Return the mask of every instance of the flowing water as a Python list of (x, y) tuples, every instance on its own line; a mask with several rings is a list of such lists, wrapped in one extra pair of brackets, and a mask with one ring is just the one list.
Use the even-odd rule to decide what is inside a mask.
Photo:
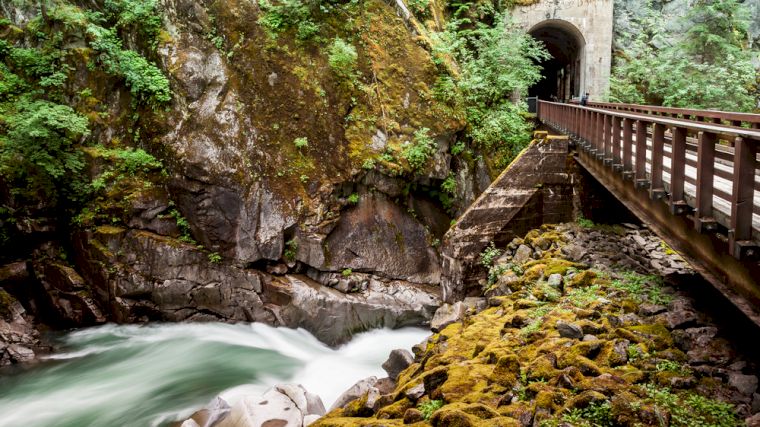
[(300, 383), (308, 390), (321, 396), (327, 409), (340, 394), (358, 380), (371, 375), (385, 376), (380, 366), (393, 348), (409, 348), (430, 334), (422, 329), (378, 330), (358, 335), (349, 343), (337, 349), (331, 349), (305, 331), (259, 325), (211, 324), (108, 325), (75, 331), (60, 338), (60, 352), (47, 357), (43, 362), (21, 371), (0, 371), (0, 427), (160, 426), (189, 415), (219, 395), (231, 402), (243, 394), (260, 394), (276, 383)]

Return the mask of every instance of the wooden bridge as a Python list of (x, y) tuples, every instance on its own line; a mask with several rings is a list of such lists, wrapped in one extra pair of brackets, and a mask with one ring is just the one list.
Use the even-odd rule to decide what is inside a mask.
[(539, 101), (538, 119), (548, 126), (571, 137), (578, 146), (577, 161), (618, 199), (684, 257), (710, 282), (755, 322), (760, 324), (760, 197), (760, 181), (758, 152), (760, 145), (760, 115), (622, 104), (592, 103), (587, 106)]

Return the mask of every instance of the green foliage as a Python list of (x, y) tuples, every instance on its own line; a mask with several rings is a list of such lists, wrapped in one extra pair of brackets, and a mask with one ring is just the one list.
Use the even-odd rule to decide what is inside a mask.
[(305, 148), (308, 148), (308, 139), (305, 137), (299, 137), (294, 140), (294, 145), (297, 149), (301, 150)]
[(353, 81), (356, 77), (357, 69), (358, 54), (354, 46), (340, 38), (335, 38), (328, 48), (328, 63), (333, 72), (342, 79), (349, 81)]
[(192, 239), (190, 227), (189, 222), (181, 214), (177, 209), (173, 209), (169, 212), (169, 216), (175, 219), (178, 228), (180, 232), (180, 240), (187, 243), (195, 244), (196, 242)]
[(669, 360), (664, 360), (657, 363), (656, 368), (657, 372), (671, 372), (676, 373), (680, 375), (691, 375), (692, 373), (691, 369), (687, 366), (677, 362)]
[(647, 384), (642, 387), (647, 396), (657, 407), (668, 411), (671, 416), (670, 426), (677, 427), (736, 427), (744, 425), (735, 412), (732, 405), (708, 398), (689, 392), (685, 392), (679, 395), (673, 392), (668, 388), (662, 388), (651, 384)]
[(314, 38), (320, 31), (320, 25), (314, 21), (312, 7), (318, 5), (318, 1), (309, 3), (301, 0), (283, 0), (275, 2), (268, 0), (259, 0), (259, 6), (264, 13), (261, 16), (258, 21), (272, 37), (276, 37), (279, 33), (291, 29), (295, 29), (297, 39), (304, 41)]
[(662, 291), (663, 282), (661, 277), (654, 275), (643, 275), (633, 272), (621, 272), (622, 280), (612, 280), (610, 287), (617, 289), (622, 290), (628, 293), (639, 302), (646, 301), (653, 304), (668, 305), (672, 300), (672, 296)]
[(82, 138), (89, 134), (87, 119), (74, 111), (71, 107), (43, 100), (32, 100), (25, 95), (14, 103), (3, 103), (0, 107), (0, 121), (4, 123), (7, 132), (0, 134), (0, 172), (13, 186), (13, 192), (33, 199), (40, 198), (54, 203), (58, 196), (58, 191), (63, 190), (69, 180), (79, 176), (84, 164), (80, 152), (74, 149), (74, 145)]
[(362, 168), (366, 170), (371, 170), (375, 168), (376, 162), (374, 159), (369, 158), (364, 161), (362, 165)]
[(122, 49), (122, 42), (118, 37), (115, 28), (108, 29), (92, 24), (87, 27), (87, 33), (92, 38), (91, 47), (98, 52), (98, 61), (107, 73), (123, 78), (137, 100), (155, 106), (169, 102), (172, 98), (168, 80), (158, 68), (135, 51)]
[(616, 425), (612, 412), (611, 406), (609, 402), (594, 402), (583, 408), (573, 408), (563, 415), (562, 421), (578, 427), (612, 427)]
[(351, 268), (347, 268), (343, 270), (342, 271), (341, 273), (343, 277), (348, 277), (352, 275), (353, 274), (353, 270)]
[(450, 173), (441, 185), (441, 190), (446, 193), (450, 195), (454, 195), (457, 190), (457, 183), (454, 174)]
[(348, 197), (347, 201), (351, 204), (356, 204), (359, 202), (360, 198), (358, 193), (353, 193)]
[(450, 150), (451, 154), (454, 156), (456, 156), (460, 154), (465, 151), (465, 146), (464, 142), (460, 141), (459, 141), (453, 145), (452, 146)]
[(442, 101), (461, 102), (466, 113), (468, 134), (476, 145), (495, 154), (497, 167), (505, 167), (529, 141), (531, 126), (523, 116), (526, 110), (523, 104), (514, 102), (513, 97), (525, 95), (530, 87), (541, 79), (540, 68), (536, 64), (549, 57), (548, 52), (513, 21), (508, 15), (495, 14), (493, 25), (473, 24), (469, 19), (455, 20), (446, 31), (432, 35), (435, 45), (434, 54), (438, 57), (454, 56), (461, 66), (461, 74), (457, 82), (449, 77), (440, 77), (433, 88), (434, 97)]
[[(667, 34), (666, 22), (653, 11), (643, 23), (648, 27), (629, 42), (631, 46), (616, 63), (611, 81), (610, 100), (617, 102), (644, 103), (677, 107), (739, 111), (751, 111), (756, 107), (758, 99), (757, 84), (757, 71), (752, 63), (752, 52), (743, 45), (747, 37), (748, 13), (745, 5), (736, 0), (697, 0), (689, 9), (679, 23), (686, 30), (681, 34)], [(663, 40), (666, 36), (675, 37), (675, 42), (667, 46)]]
[(295, 261), (297, 253), (298, 246), (298, 242), (294, 239), (289, 239), (285, 244), (285, 249), (283, 255), (286, 260), (291, 262)]
[(432, 416), (434, 412), (443, 407), (444, 403), (442, 400), (429, 400), (418, 405), (418, 408), (422, 414), (425, 420), (429, 420)]
[(580, 216), (577, 219), (577, 221), (578, 225), (584, 228), (592, 228), (596, 225), (595, 224), (592, 220), (586, 218), (582, 215), (578, 215)]
[(208, 254), (209, 263), (210, 262), (216, 264), (220, 263), (222, 259), (221, 255), (216, 252), (212, 252)]
[(480, 264), (485, 267), (489, 267), (493, 265), (494, 261), (502, 254), (501, 250), (495, 247), (495, 245), (492, 241), (484, 250), (480, 255)]
[(600, 285), (593, 285), (588, 287), (578, 288), (572, 289), (567, 295), (567, 300), (577, 307), (582, 308), (588, 306), (591, 302), (595, 301), (599, 298), (601, 289)]
[(410, 142), (405, 143), (401, 155), (408, 163), (410, 167), (413, 171), (418, 171), (426, 165), (430, 157), (435, 154), (436, 147), (436, 143), (429, 135), (429, 129), (425, 128), (421, 128), (415, 132), (413, 142), (409, 143)]

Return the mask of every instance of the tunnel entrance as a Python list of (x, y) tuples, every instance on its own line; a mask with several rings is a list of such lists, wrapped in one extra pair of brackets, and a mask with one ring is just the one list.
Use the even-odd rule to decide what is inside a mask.
[(538, 24), (527, 32), (537, 40), (543, 42), (552, 58), (541, 62), (543, 79), (529, 89), (529, 96), (535, 96), (545, 100), (555, 99), (565, 101), (575, 97), (579, 97), (584, 89), (585, 82), (584, 69), (584, 55), (585, 41), (581, 33), (575, 26), (568, 22), (560, 20), (548, 20)]

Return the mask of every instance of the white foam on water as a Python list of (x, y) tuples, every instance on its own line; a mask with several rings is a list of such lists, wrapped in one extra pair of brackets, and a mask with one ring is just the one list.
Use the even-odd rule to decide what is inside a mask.
[(0, 376), (0, 427), (39, 427), (131, 426), (160, 425), (196, 411), (219, 394), (231, 403), (248, 394), (259, 395), (276, 383), (300, 383), (308, 390), (321, 396), (326, 407), (330, 407), (340, 394), (361, 378), (386, 375), (380, 365), (394, 348), (408, 348), (424, 339), (429, 333), (422, 329), (376, 330), (358, 335), (349, 343), (337, 349), (329, 348), (303, 329), (276, 328), (260, 324), (186, 323), (182, 324), (106, 325), (74, 331), (63, 338), (64, 352), (47, 356), (45, 361), (20, 373)]

